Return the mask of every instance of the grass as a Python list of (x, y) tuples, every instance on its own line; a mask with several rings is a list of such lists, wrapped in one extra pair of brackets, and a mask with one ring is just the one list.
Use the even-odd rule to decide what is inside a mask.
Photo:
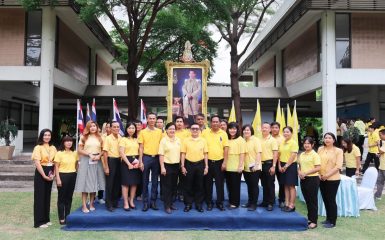
[[(170, 231), (120, 232), (105, 231), (73, 232), (61, 231), (58, 222), (56, 205), (57, 193), (52, 192), (51, 219), (53, 225), (46, 229), (37, 229), (33, 228), (33, 192), (0, 192), (0, 239), (68, 239), (72, 240), (81, 239), (122, 239), (126, 240), (155, 239), (159, 240), (168, 239), (180, 240), (187, 239), (216, 239), (227, 240), (234, 239), (238, 240), (259, 239), (336, 239), (340, 238), (347, 239), (383, 239), (383, 231), (385, 216), (385, 199), (377, 202), (378, 211), (361, 211), (361, 216), (358, 218), (338, 218), (336, 229), (325, 229), (320, 226), (316, 229), (300, 232), (236, 231)], [(306, 215), (306, 207), (302, 202), (297, 201), (297, 210), (302, 214)], [(76, 193), (74, 196), (73, 208), (80, 206), (80, 196)], [(324, 220), (324, 217), (320, 217), (319, 221)]]

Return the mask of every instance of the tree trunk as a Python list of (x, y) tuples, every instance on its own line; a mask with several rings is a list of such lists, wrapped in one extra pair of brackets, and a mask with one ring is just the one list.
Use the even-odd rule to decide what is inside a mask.
[(132, 69), (127, 69), (128, 74), (127, 85), (127, 90), (128, 110), (128, 121), (132, 121), (136, 119), (137, 119), (139, 107), (139, 82), (137, 79), (136, 72), (131, 70)]
[(231, 96), (234, 103), (236, 118), (237, 122), (241, 127), (243, 122), (242, 119), (241, 108), (240, 104), (240, 100), (239, 79), (239, 74), (238, 67), (239, 59), (237, 55), (237, 50), (236, 45), (235, 47), (231, 47), (231, 53), (230, 51), (231, 59), (230, 75), (231, 85)]

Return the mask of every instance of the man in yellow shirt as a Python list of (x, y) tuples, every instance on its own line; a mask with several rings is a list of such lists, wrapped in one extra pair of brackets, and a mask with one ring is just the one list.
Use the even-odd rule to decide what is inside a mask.
[(195, 202), (195, 207), (198, 212), (203, 212), (202, 203), (204, 199), (204, 189), (203, 185), (204, 175), (206, 175), (208, 171), (208, 158), (207, 154), (208, 150), (207, 142), (203, 138), (199, 136), (200, 129), (198, 124), (195, 123), (191, 125), (191, 137), (185, 139), (182, 145), (181, 152), (181, 171), (185, 177), (185, 183), (184, 181), (185, 189), (185, 195), (184, 199), (185, 205), (184, 212), (189, 212), (192, 207), (192, 203)]
[[(278, 170), (278, 165), (277, 163), (276, 170), (276, 174), (279, 185), (279, 192), (278, 196), (279, 200), (279, 207), (281, 208), (285, 207), (285, 193), (283, 181), (282, 177), (282, 173)], [(277, 141), (278, 146), (284, 141), (284, 137), (281, 135), (280, 134), (280, 123), (276, 122), (273, 122), (270, 124), (271, 128), (271, 134)]]
[(379, 148), (380, 156), (380, 162), (378, 174), (377, 183), (377, 190), (375, 194), (375, 198), (378, 200), (381, 200), (382, 192), (384, 187), (385, 179), (385, 129), (383, 129), (379, 131), (381, 140)]
[[(182, 116), (177, 116), (175, 119), (175, 123), (176, 129), (175, 133), (176, 137), (180, 139), (181, 143), (183, 143), (183, 142), (186, 138), (191, 137), (191, 133), (189, 130), (185, 129), (184, 122), (184, 120)], [(183, 183), (184, 177), (181, 171), (178, 177), (177, 196), (178, 199), (182, 202), (184, 201), (184, 197), (183, 188), (184, 190)]]
[[(156, 115), (151, 112), (147, 114), (147, 127), (140, 132), (138, 139), (138, 143), (140, 144), (139, 151), (139, 159), (141, 167), (143, 173), (142, 178), (142, 194), (143, 206), (142, 211), (147, 211), (150, 207), (154, 210), (159, 210), (156, 205), (156, 201), (158, 192), (158, 179), (160, 172), (160, 167), (158, 151), (159, 151), (159, 145), (162, 138), (163, 134), (161, 130), (155, 127), (156, 119)], [(148, 187), (149, 181), (150, 171), (151, 173), (151, 205), (149, 205)]]
[(224, 197), (224, 171), (226, 168), (226, 164), (228, 156), (228, 150), (229, 146), (227, 133), (220, 129), (220, 120), (219, 116), (215, 115), (211, 117), (211, 129), (205, 129), (202, 134), (202, 136), (206, 141), (208, 145), (208, 163), (209, 169), (208, 173), (205, 177), (205, 199), (207, 206), (207, 210), (211, 211), (213, 207), (212, 193), (213, 191), (213, 180), (215, 179), (216, 192), (217, 196), (216, 202), (216, 206), (219, 210), (224, 211), (225, 209), (223, 205)]
[(205, 122), (205, 115), (201, 113), (198, 113), (196, 116), (196, 121), (200, 128), (200, 132), (201, 131), (205, 130), (206, 127)]
[(368, 151), (366, 159), (363, 167), (362, 172), (365, 173), (366, 169), (369, 167), (370, 163), (374, 160), (375, 167), (376, 167), (378, 171), (379, 166), (379, 159), (378, 154), (379, 156), (379, 151), (378, 147), (379, 145), (380, 137), (377, 131), (376, 130), (377, 127), (376, 124), (372, 124), (368, 129)]
[(112, 212), (116, 208), (118, 207), (118, 202), (121, 194), (120, 173), (120, 166), (121, 164), (119, 150), (119, 142), (121, 137), (119, 134), (120, 126), (117, 121), (112, 121), (111, 125), (111, 129), (112, 133), (106, 137), (103, 143), (103, 161), (108, 161), (103, 164), (105, 166), (106, 182), (105, 198), (107, 210)]
[(358, 117), (354, 123), (354, 127), (355, 127), (359, 130), (360, 134), (359, 135), (359, 139), (356, 145), (359, 147), (361, 153), (361, 157), (363, 153), (363, 146), (365, 139), (365, 130), (366, 126), (364, 122), (359, 118)]
[(271, 133), (271, 128), (269, 123), (262, 123), (262, 138), (261, 140), (262, 152), (261, 156), (262, 166), (261, 183), (263, 187), (263, 201), (259, 206), (266, 207), (268, 211), (272, 211), (275, 199), (275, 171), (277, 163), (278, 155), (278, 144), (275, 138), (271, 136), (270, 131)]

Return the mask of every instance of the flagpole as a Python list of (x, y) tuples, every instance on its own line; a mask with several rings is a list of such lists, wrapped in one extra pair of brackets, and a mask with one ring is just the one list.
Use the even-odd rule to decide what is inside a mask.
[(79, 105), (80, 105), (79, 103), (79, 99), (77, 99), (77, 105), (76, 109), (77, 107), (76, 113), (77, 111), (76, 118), (76, 133), (75, 135), (76, 139), (76, 143), (75, 148), (77, 152), (78, 148), (78, 125)]

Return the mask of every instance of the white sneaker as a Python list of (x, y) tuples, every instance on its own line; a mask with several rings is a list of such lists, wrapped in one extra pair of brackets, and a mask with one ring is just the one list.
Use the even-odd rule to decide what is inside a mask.
[(90, 210), (91, 211), (95, 211), (96, 209), (94, 207), (90, 207), (89, 211)]
[(51, 226), (53, 224), (51, 222), (47, 222), (46, 224), (47, 226)]
[(48, 225), (47, 224), (43, 224), (38, 227), (40, 228), (48, 228)]
[(100, 204), (105, 204), (105, 200), (103, 199), (99, 199), (98, 202)]

